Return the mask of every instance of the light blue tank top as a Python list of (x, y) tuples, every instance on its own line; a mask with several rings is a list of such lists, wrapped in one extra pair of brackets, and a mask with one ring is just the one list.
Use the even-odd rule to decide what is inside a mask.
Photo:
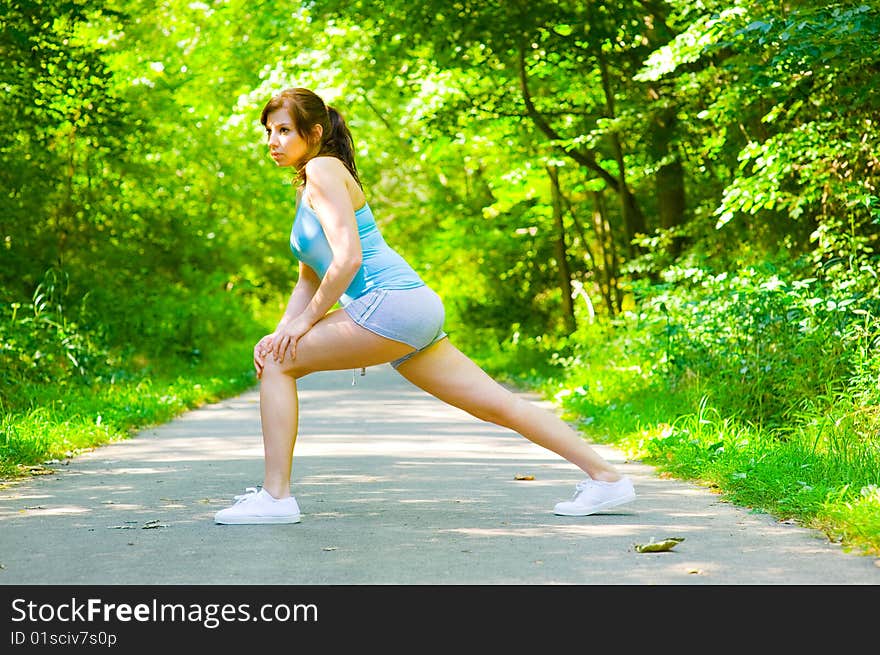
[[(381, 235), (369, 205), (366, 204), (355, 213), (362, 251), (362, 265), (339, 301), (343, 306), (372, 289), (409, 289), (425, 285), (415, 271), (398, 253), (388, 246)], [(290, 236), (290, 246), (295, 257), (315, 270), (319, 277), (323, 278), (332, 261), (332, 252), (319, 220), (314, 211), (303, 198), (299, 203)]]

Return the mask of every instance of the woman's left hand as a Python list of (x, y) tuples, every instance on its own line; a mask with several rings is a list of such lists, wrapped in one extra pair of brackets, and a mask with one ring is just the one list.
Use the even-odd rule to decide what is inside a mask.
[(311, 329), (312, 325), (307, 321), (301, 318), (298, 318), (293, 321), (282, 328), (278, 329), (274, 334), (271, 351), (276, 361), (282, 361), (285, 357), (288, 350), (291, 358), (295, 360), (297, 344), (301, 337)]

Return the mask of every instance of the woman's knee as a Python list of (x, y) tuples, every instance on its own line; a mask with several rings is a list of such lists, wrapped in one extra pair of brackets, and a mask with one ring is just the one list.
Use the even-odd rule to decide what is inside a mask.
[(299, 362), (294, 358), (287, 356), (279, 361), (270, 356), (265, 360), (262, 376), (264, 379), (268, 376), (284, 376), (292, 378), (296, 380), (306, 375), (310, 372), (303, 367), (301, 362)]

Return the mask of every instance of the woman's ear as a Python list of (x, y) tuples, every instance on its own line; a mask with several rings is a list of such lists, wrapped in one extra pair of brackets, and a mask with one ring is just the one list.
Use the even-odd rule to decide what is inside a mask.
[(312, 138), (314, 143), (320, 143), (323, 135), (323, 126), (320, 124), (316, 124), (313, 129)]

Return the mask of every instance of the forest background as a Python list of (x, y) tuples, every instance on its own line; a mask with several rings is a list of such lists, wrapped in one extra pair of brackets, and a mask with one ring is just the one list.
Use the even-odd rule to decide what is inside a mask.
[(258, 116), (265, 101), (285, 86), (311, 87), (342, 112), (352, 129), (362, 179), (386, 240), (409, 259), (447, 304), (447, 330), (456, 344), (496, 376), (553, 397), (588, 439), (612, 444), (668, 474), (701, 482), (737, 504), (816, 528), (856, 552), (880, 554), (880, 298), (878, 294), (880, 9), (874, 1), (756, 0), (445, 0), (335, 0), (306, 2), (94, 0), (0, 0), (3, 114), (0, 118), (0, 473), (7, 479), (47, 472), (51, 463), (255, 384), (250, 355), (256, 339), (273, 329), (294, 283), (296, 268), (287, 244), (295, 196), (290, 178), (269, 160)]

